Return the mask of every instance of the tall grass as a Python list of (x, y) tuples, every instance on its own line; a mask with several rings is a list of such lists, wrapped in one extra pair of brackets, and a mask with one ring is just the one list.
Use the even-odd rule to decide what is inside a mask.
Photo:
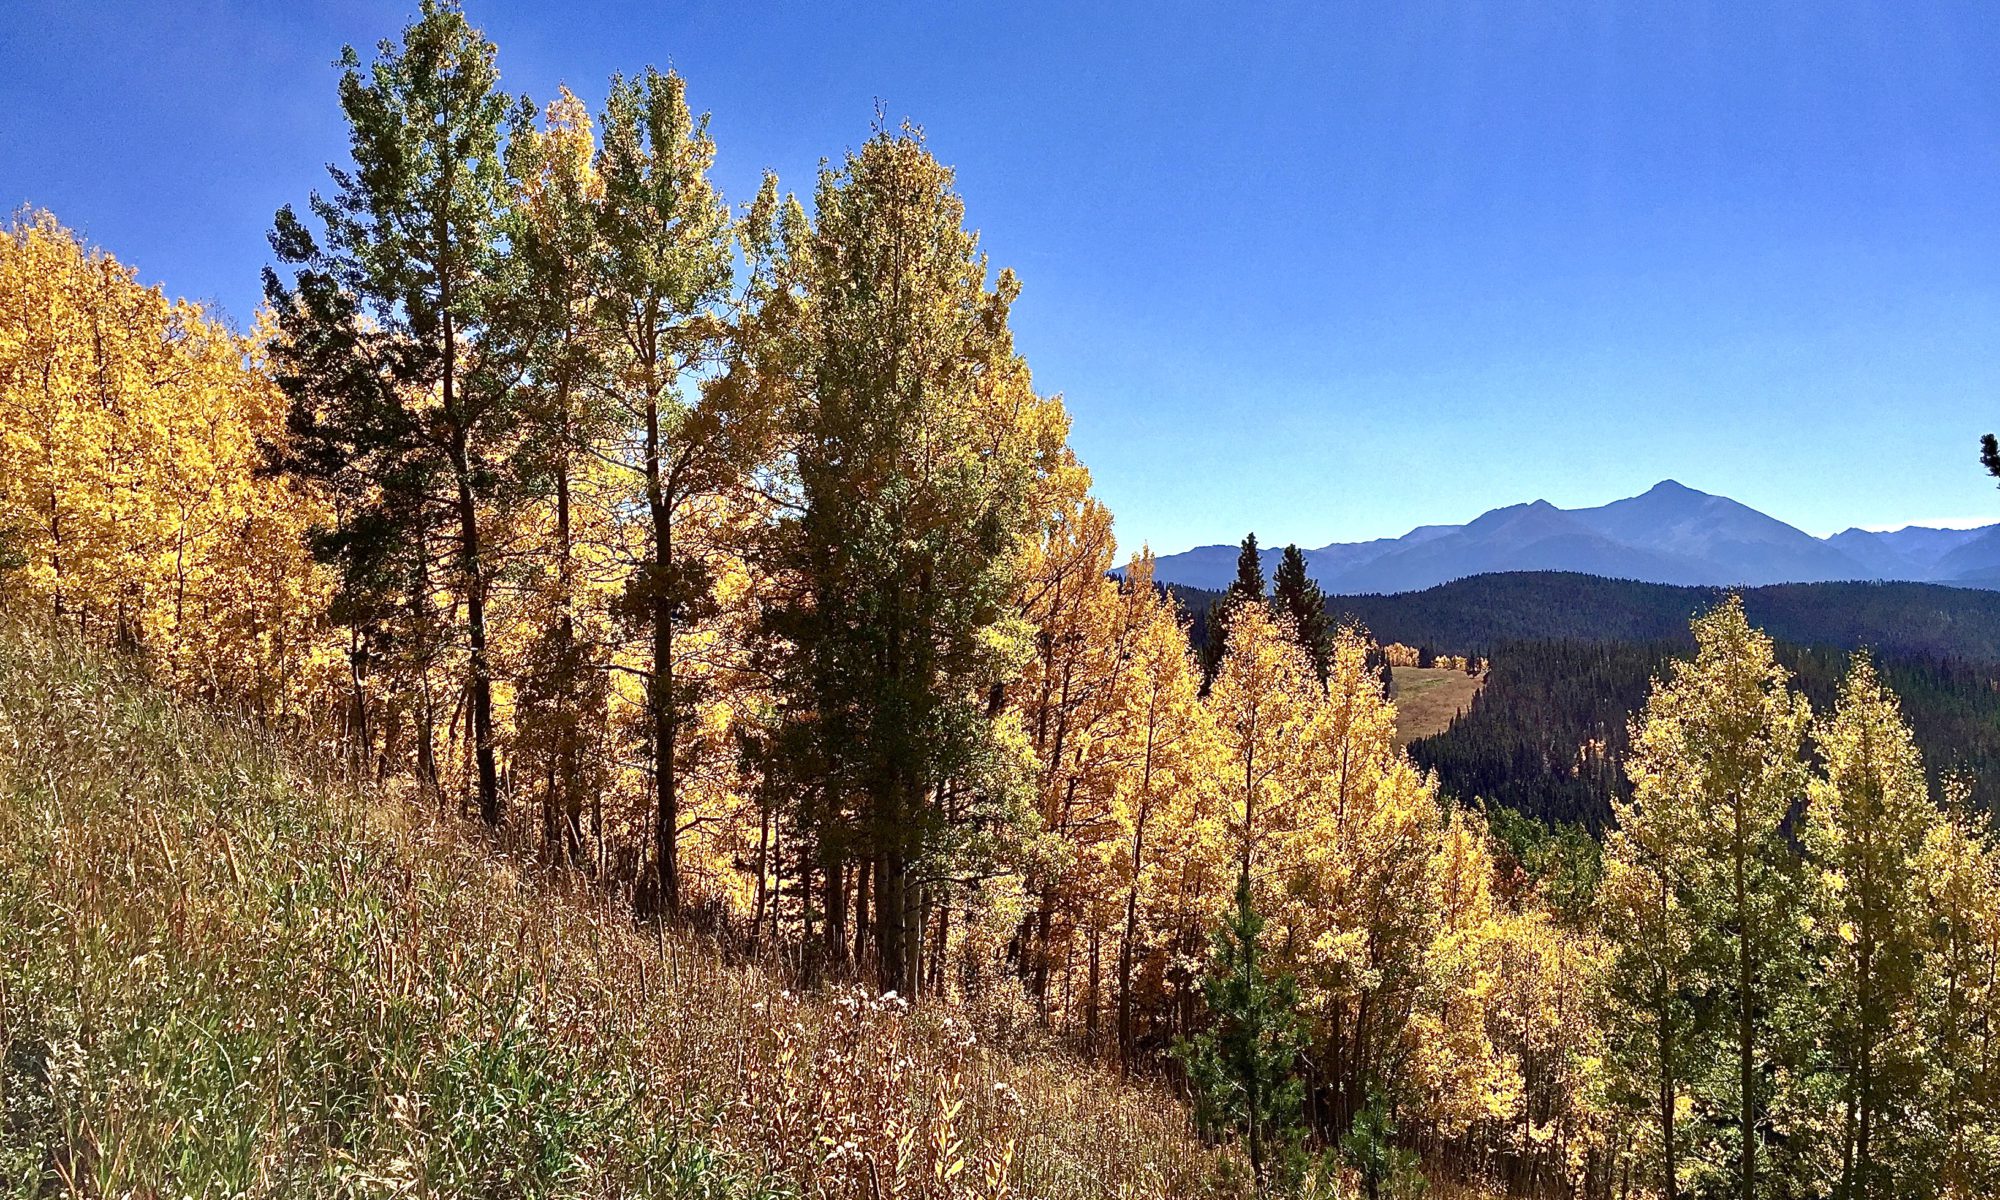
[(1189, 1196), (1227, 1190), (1228, 1161), (1193, 1139), (1177, 1102), (1054, 1055), (1013, 1055), (985, 1045), (962, 1020), (857, 992), (799, 995), (754, 968), (727, 966), (697, 942), (642, 928), (595, 892), (478, 843), (454, 821), (361, 786), (240, 720), (173, 702), (134, 664), (0, 618), (0, 1189), (30, 1196), (592, 1196), (1003, 1197)]

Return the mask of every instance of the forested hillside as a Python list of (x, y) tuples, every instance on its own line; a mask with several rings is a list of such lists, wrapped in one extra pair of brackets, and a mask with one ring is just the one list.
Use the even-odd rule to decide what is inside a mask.
[[(27, 1195), (1368, 1196), (1503, 1190), (1520, 1196), (1985, 1197), (2000, 1189), (2000, 845), (1920, 752), (1949, 740), (1924, 707), (1976, 725), (1979, 678), (1941, 667), (1904, 706), (1889, 687), (1911, 653), (1997, 661), (1995, 615), (1943, 589), (1781, 590), (1744, 603), (1680, 590), (1611, 621), (1619, 584), (1504, 579), (1482, 635), (1446, 604), (1344, 624), (1290, 546), (1267, 582), (1252, 538), (1230, 589), (1188, 619), (1139, 553), (1125, 562), (1058, 395), (1031, 374), (1010, 326), (1023, 281), (989, 261), (953, 175), (915, 127), (881, 123), (792, 195), (769, 176), (749, 198), (719, 193), (711, 128), (676, 73), (614, 76), (594, 108), (566, 89), (539, 102), (502, 91), (499, 51), (451, 0), (425, 0), (407, 29), (336, 66), (350, 152), (321, 191), (275, 214), (263, 313), (245, 330), (168, 293), (40, 211), (0, 234), (0, 1093), (0, 1169)], [(1608, 656), (1579, 723), (1638, 720), (1603, 848), (1459, 802), (1398, 743), (1387, 669), (1592, 620), (1681, 646), (1642, 693)], [(1505, 695), (1579, 712), (1556, 673), (1526, 654)], [(1884, 662), (1785, 658), (1756, 621), (1803, 645), (1879, 645)]]
[[(1630, 717), (1643, 704), (1650, 686), (1687, 647), (1676, 642), (1603, 641), (1507, 641), (1494, 646), (1483, 689), (1448, 730), (1411, 743), (1412, 759), (1439, 772), (1445, 790), (1465, 800), (1480, 798), (1550, 822), (1576, 822), (1599, 831), (1610, 821), (1613, 801), (1630, 795), (1631, 786), (1624, 769)], [(2000, 666), (1905, 655), (1877, 658), (1881, 680), (1898, 698), (1923, 756), (1930, 781), (1940, 795), (1947, 780), (1960, 780), (1975, 806), (2000, 813)], [(1848, 660), (1845, 652), (1780, 644), (1776, 654), (1817, 711), (1831, 707)]]
[[(1686, 643), (1689, 617), (1712, 606), (1732, 589), (1670, 586), (1563, 573), (1524, 572), (1475, 576), (1411, 594), (1332, 596), (1328, 612), (1360, 621), (1377, 639), (1485, 655), (1506, 640), (1553, 640)], [(1737, 589), (1752, 620), (1782, 642), (1981, 662), (2000, 662), (2000, 593), (1927, 583), (1797, 583)], [(1190, 594), (1191, 605), (1207, 599)]]

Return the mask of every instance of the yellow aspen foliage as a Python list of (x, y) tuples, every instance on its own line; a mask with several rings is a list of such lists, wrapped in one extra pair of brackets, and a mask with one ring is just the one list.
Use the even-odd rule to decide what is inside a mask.
[(1610, 1122), (1603, 1098), (1605, 1057), (1600, 1012), (1609, 945), (1594, 934), (1563, 927), (1547, 912), (1531, 909), (1503, 915), (1493, 941), (1498, 950), (1497, 975), (1488, 1004), (1488, 1028), (1492, 1046), (1505, 1059), (1506, 1077), (1517, 1089), (1512, 1106), (1491, 1114), (1485, 1133), (1526, 1162), (1541, 1156), (1563, 1178), (1580, 1179), (1608, 1140)]
[[(1651, 1108), (1656, 1135), (1654, 1170), (1669, 1178), (1695, 1162), (1747, 1188), (1765, 1164), (1768, 1116), (1786, 1108), (1793, 1098), (1772, 1085), (1791, 1086), (1798, 1073), (1779, 1069), (1788, 1050), (1771, 1025), (1799, 947), (1800, 919), (1783, 823), (1808, 790), (1801, 749), (1811, 710), (1792, 692), (1769, 637), (1747, 623), (1740, 598), (1733, 596), (1692, 622), (1697, 652), (1657, 683), (1633, 729), (1627, 767), (1634, 799), (1617, 809), (1621, 832), (1610, 841), (1607, 915), (1622, 936), (1617, 1002), (1628, 1100)], [(1693, 1019), (1696, 1000), (1719, 1018), (1699, 1024)], [(1698, 1120), (1683, 1123), (1678, 1115), (1685, 1093)], [(1760, 1132), (1744, 1139), (1717, 1132), (1732, 1127)]]
[(1840, 689), (1836, 711), (1815, 730), (1825, 776), (1815, 781), (1803, 831), (1804, 847), (1817, 870), (1811, 895), (1827, 1018), (1820, 1036), (1843, 1095), (1836, 1142), (1841, 1146), (1837, 1190), (1844, 1195), (1905, 1194), (1929, 1173), (1927, 1146), (1900, 1114), (1910, 1111), (1923, 1088), (1922, 1046), (1915, 1005), (1925, 912), (1914, 869), (1931, 825), (1938, 820), (1918, 750), (1896, 703), (1865, 654), (1857, 654)]
[(1230, 622), (1226, 652), (1206, 700), (1220, 741), (1220, 764), (1236, 855), (1256, 879), (1262, 870), (1260, 851), (1279, 844), (1298, 825), (1300, 800), (1316, 785), (1309, 773), (1308, 738), (1319, 709), (1320, 688), (1309, 661), (1285, 622), (1260, 604), (1245, 604)]
[(1120, 690), (1119, 730), (1126, 749), (1114, 796), (1117, 836), (1104, 844), (1107, 877), (1123, 891), (1119, 952), (1117, 1022), (1121, 1062), (1131, 1062), (1142, 1038), (1157, 1042), (1142, 1025), (1142, 1010), (1166, 1018), (1175, 1002), (1191, 995), (1196, 958), (1229, 890), (1227, 817), (1220, 803), (1216, 732), (1207, 709), (1199, 701), (1200, 669), (1194, 658), (1186, 625), (1176, 616), (1172, 600), (1154, 589), (1152, 556), (1143, 553), (1128, 565), (1121, 600), (1130, 634), (1129, 683)]
[(1410, 1072), (1427, 1120), (1444, 1136), (1458, 1137), (1477, 1122), (1504, 1120), (1522, 1107), (1522, 1086), (1517, 1065), (1497, 1053), (1487, 1017), (1500, 982), (1500, 965), (1506, 932), (1492, 892), (1494, 868), (1484, 821), (1476, 814), (1457, 811), (1444, 823), (1429, 865), (1438, 924), (1422, 960), (1422, 984), (1406, 1036), (1410, 1052)]
[(1915, 863), (1918, 890), (1927, 917), (1917, 1013), (1930, 1054), (1925, 1062), (1924, 1109), (1930, 1162), (1942, 1196), (1963, 1200), (2000, 1194), (2000, 1030), (1995, 1029), (1995, 1014), (2000, 1012), (2000, 849), (1987, 822), (1955, 803), (1949, 813), (1931, 824)]
[[(1069, 966), (1077, 916), (1091, 926), (1089, 908), (1106, 897), (1098, 866), (1097, 843), (1113, 834), (1111, 803), (1118, 768), (1114, 722), (1120, 707), (1117, 694), (1127, 674), (1125, 614), (1116, 583), (1107, 578), (1115, 552), (1108, 509), (1080, 495), (1053, 515), (1022, 563), (1022, 615), (1032, 626), (1033, 654), (1011, 688), (1032, 749), (1040, 837), (1027, 867), (1034, 911), (1024, 937), (1032, 955), (1027, 982), (1032, 996), (1046, 1004), (1053, 975)], [(1101, 993), (1102, 942), (1093, 940), (1089, 981), (1094, 994)], [(1085, 1005), (1094, 1024), (1095, 1004)]]
[(320, 515), (310, 496), (261, 472), (264, 444), (284, 437), (284, 401), (261, 370), (258, 343), (234, 333), (197, 306), (138, 284), (135, 270), (83, 244), (46, 212), (18, 218), (0, 238), (0, 560), (11, 561), (18, 588), (75, 626), (144, 649), (177, 684), (204, 695), (249, 701), (273, 711), (317, 697), (332, 666), (323, 636), (326, 582), (306, 553), (306, 532)]

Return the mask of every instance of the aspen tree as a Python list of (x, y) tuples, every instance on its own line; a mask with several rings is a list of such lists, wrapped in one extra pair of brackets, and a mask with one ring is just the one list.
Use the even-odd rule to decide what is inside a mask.
[[(1800, 751), (1810, 712), (1803, 698), (1792, 695), (1769, 638), (1749, 625), (1739, 598), (1731, 597), (1694, 621), (1695, 658), (1675, 664), (1668, 680), (1657, 683), (1633, 732), (1628, 771), (1634, 785), (1633, 826), (1664, 826), (1667, 857), (1654, 862), (1635, 837), (1613, 862), (1659, 873), (1669, 898), (1641, 910), (1667, 927), (1648, 930), (1661, 941), (1634, 949), (1640, 959), (1686, 941), (1703, 967), (1703, 982), (1720, 1004), (1716, 1061), (1731, 1064), (1699, 1080), (1696, 1095), (1723, 1135), (1718, 1148), (1734, 1152), (1712, 1162), (1744, 1200), (1755, 1200), (1769, 1113), (1776, 1107), (1767, 1079), (1790, 1079), (1793, 1072), (1770, 1069), (1787, 1051), (1776, 1028), (1790, 962), (1797, 957), (1801, 897), (1794, 857), (1783, 830), (1787, 816), (1804, 797), (1808, 780)], [(1675, 1102), (1670, 1085), (1662, 1089), (1663, 1144)], [(1662, 987), (1673, 980), (1668, 964), (1651, 972)]]
[(1813, 903), (1823, 975), (1821, 1043), (1842, 1086), (1836, 1196), (1862, 1198), (1916, 1195), (1916, 1184), (1927, 1172), (1909, 1139), (1909, 1114), (1920, 1084), (1920, 1052), (1912, 1037), (1924, 914), (1916, 870), (1927, 836), (1938, 815), (1930, 799), (1922, 762), (1893, 695), (1885, 689), (1867, 655), (1855, 655), (1832, 716), (1820, 724), (1815, 740), (1825, 764), (1825, 778), (1815, 782), (1802, 836), (1818, 874)]
[(685, 83), (678, 75), (649, 70), (636, 79), (614, 79), (601, 121), (598, 310), (606, 329), (608, 398), (628, 433), (609, 457), (622, 468), (643, 512), (643, 541), (621, 605), (647, 636), (646, 698), (652, 766), (654, 886), (663, 909), (678, 912), (682, 890), (679, 853), (683, 821), (683, 752), (700, 689), (694, 679), (677, 674), (677, 637), (691, 625), (716, 615), (715, 572), (701, 542), (693, 510), (705, 499), (730, 496), (740, 486), (758, 451), (735, 434), (724, 409), (698, 389), (701, 372), (720, 364), (731, 269), (729, 212), (709, 178), (716, 150), (705, 115), (696, 117), (687, 105)]

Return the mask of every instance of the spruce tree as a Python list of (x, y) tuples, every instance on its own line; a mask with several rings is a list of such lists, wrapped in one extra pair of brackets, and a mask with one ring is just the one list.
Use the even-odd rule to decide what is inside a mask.
[(1247, 862), (1239, 875), (1235, 908), (1215, 935), (1213, 955), (1202, 987), (1212, 1026), (1175, 1048), (1189, 1071), (1199, 1125), (1209, 1134), (1234, 1133), (1242, 1137), (1259, 1190), (1270, 1184), (1275, 1157), (1292, 1147), (1303, 1134), (1303, 1088), (1295, 1070), (1308, 1041), (1298, 1010), (1297, 982), (1288, 974), (1269, 975), (1263, 965), (1261, 939), (1264, 921), (1254, 906)]
[(1256, 534), (1251, 531), (1240, 544), (1236, 576), (1222, 597), (1212, 604), (1207, 614), (1205, 637), (1201, 655), (1204, 678), (1204, 693), (1212, 681), (1226, 651), (1230, 619), (1243, 603), (1263, 603), (1266, 596), (1266, 586)]
[(1331, 631), (1324, 594), (1317, 583), (1309, 577), (1303, 555), (1297, 546), (1287, 544), (1273, 580), (1273, 605), (1289, 618), (1296, 637), (1312, 664), (1319, 680), (1323, 686), (1328, 678)]

